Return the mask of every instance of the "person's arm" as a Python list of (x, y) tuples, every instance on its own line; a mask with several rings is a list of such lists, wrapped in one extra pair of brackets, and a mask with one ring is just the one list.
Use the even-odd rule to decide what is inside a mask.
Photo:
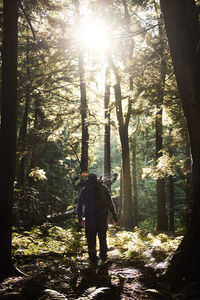
[(83, 189), (80, 194), (79, 200), (78, 202), (78, 206), (77, 210), (78, 218), (79, 223), (82, 223), (82, 215), (84, 200), (84, 194)]
[(106, 188), (106, 195), (108, 206), (108, 208), (112, 215), (114, 222), (118, 223), (116, 222), (118, 222), (118, 218), (114, 204), (111, 197), (110, 193)]

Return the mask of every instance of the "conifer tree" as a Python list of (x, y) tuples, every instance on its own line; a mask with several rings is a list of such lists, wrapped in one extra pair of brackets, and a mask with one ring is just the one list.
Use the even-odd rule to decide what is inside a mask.
[(12, 275), (15, 271), (12, 260), (11, 245), (12, 223), (12, 214), (14, 195), (14, 178), (15, 170), (16, 148), (16, 130), (17, 96), (17, 56), (18, 34), (18, 10), (17, 1), (13, 0), (8, 1), (4, 0), (3, 3), (3, 32), (2, 55), (2, 83), (1, 106), (1, 125), (0, 140), (1, 144), (0, 151), (0, 170), (1, 174), (0, 187), (1, 192), (0, 201), (0, 277)]

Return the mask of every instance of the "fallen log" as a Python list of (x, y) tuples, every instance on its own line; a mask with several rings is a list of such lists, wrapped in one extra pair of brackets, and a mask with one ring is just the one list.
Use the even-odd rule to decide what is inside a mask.
[(15, 224), (16, 227), (20, 227), (27, 230), (34, 226), (40, 226), (47, 222), (50, 223), (56, 223), (64, 221), (76, 215), (76, 210), (75, 208), (68, 211), (46, 216), (41, 216), (37, 218), (31, 218), (27, 220), (21, 221), (20, 224)]
[(42, 219), (36, 221), (32, 226), (34, 225), (39, 226), (47, 222), (51, 223), (55, 223), (59, 222), (64, 221), (76, 215), (76, 209), (74, 208), (70, 210), (65, 212), (54, 214), (53, 215), (49, 215)]
[(76, 209), (72, 209), (70, 210), (65, 212), (52, 215), (47, 216), (46, 221), (47, 222), (54, 223), (62, 221), (64, 221), (70, 218), (76, 214)]

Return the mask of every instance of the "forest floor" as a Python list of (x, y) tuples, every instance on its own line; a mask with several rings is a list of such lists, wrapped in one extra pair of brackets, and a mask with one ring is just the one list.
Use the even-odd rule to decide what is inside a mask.
[(111, 225), (108, 231), (108, 242), (109, 246), (108, 257), (108, 262), (102, 266), (95, 268), (89, 265), (84, 230), (78, 232), (75, 227), (62, 227), (46, 224), (39, 227), (34, 227), (30, 231), (14, 232), (13, 237), (13, 246), (15, 263), (18, 268), (28, 276), (22, 277), (10, 277), (0, 283), (0, 299), (22, 299), (26, 300), (37, 299), (76, 299), (80, 300), (97, 299), (106, 299), (111, 300), (124, 299), (182, 299), (180, 291), (176, 296), (176, 292), (171, 290), (161, 278), (165, 271), (169, 261), (175, 250), (180, 242), (182, 237), (177, 237), (171, 236), (161, 233), (154, 233), (137, 229), (133, 232), (123, 231)]

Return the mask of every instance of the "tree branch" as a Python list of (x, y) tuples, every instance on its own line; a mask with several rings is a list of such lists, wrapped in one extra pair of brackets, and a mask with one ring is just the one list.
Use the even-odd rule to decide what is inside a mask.
[(19, 6), (24, 14), (25, 17), (30, 27), (34, 40), (36, 40), (36, 38), (34, 30), (31, 23), (30, 19), (25, 10), (20, 0), (17, 0)]

